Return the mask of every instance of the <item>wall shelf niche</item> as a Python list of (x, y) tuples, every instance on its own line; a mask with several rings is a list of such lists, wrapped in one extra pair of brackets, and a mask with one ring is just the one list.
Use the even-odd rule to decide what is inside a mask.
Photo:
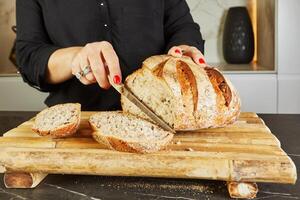
[(248, 74), (255, 73), (273, 74), (277, 73), (277, 61), (276, 57), (277, 47), (276, 41), (277, 35), (277, 29), (276, 25), (277, 19), (277, 0), (248, 0), (247, 5), (248, 9), (252, 22), (255, 38), (255, 53), (253, 61), (249, 64), (236, 65), (232, 64), (222, 63), (212, 63), (211, 65), (217, 67), (225, 73), (244, 73)]

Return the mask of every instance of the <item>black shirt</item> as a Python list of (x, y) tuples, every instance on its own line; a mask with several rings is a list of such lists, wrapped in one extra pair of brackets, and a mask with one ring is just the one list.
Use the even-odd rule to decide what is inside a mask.
[(58, 49), (73, 46), (84, 46), (85, 44), (97, 41), (110, 41), (119, 57), (123, 79), (135, 70), (139, 68), (143, 60), (153, 55), (166, 53), (172, 46), (184, 44), (194, 46), (203, 52), (204, 44), (198, 25), (193, 21), (187, 4), (185, 0), (16, 0), (17, 16), (17, 58), (20, 71), (25, 82), (38, 89), (45, 92), (50, 92), (49, 97), (44, 101), (49, 107), (58, 103), (75, 102), (82, 103), (82, 110), (114, 110), (120, 108), (120, 97), (113, 89), (107, 90), (103, 90), (96, 84), (86, 86), (80, 83), (75, 77), (63, 83), (55, 85), (50, 85), (45, 82), (45, 77), (48, 60), (51, 54)]

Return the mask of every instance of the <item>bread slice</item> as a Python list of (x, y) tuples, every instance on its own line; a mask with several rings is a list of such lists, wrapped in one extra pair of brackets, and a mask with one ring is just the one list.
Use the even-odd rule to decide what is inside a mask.
[(142, 119), (130, 114), (126, 114), (121, 112), (101, 112), (91, 116), (89, 121), (91, 126), (94, 131), (93, 136), (95, 140), (107, 146), (108, 148), (123, 152), (142, 153), (149, 153), (158, 151), (165, 147), (173, 138), (173, 134), (169, 132), (162, 129), (148, 121)]
[[(172, 108), (176, 108), (176, 104), (178, 103), (174, 97), (171, 91), (166, 83), (163, 79), (158, 78), (152, 74), (150, 70), (146, 69), (145, 70), (139, 69), (127, 79), (127, 85), (134, 94), (139, 94), (139, 99), (152, 109), (160, 117), (164, 119), (166, 123), (173, 127), (174, 125), (175, 109), (169, 109)], [(123, 108), (127, 105), (125, 111), (132, 114), (151, 121), (151, 119), (133, 104), (126, 98), (122, 96), (121, 101)], [(149, 89), (144, 89), (147, 87)]]
[(37, 114), (32, 130), (39, 134), (41, 136), (49, 136), (55, 138), (66, 137), (72, 135), (76, 132), (78, 128), (80, 123), (81, 113), (81, 105), (77, 103), (69, 103), (65, 104), (59, 104), (52, 107), (46, 109)]

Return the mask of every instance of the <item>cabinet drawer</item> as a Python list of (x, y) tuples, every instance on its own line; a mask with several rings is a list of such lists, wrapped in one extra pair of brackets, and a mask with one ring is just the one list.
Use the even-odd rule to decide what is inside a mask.
[(279, 113), (299, 114), (300, 112), (300, 75), (279, 75), (278, 78), (278, 105), (278, 109)]
[(38, 111), (46, 107), (44, 103), (44, 101), (48, 94), (40, 92), (24, 83), (21, 77), (0, 77), (0, 95), (1, 93), (0, 102), (0, 110), (3, 111)]
[(239, 92), (242, 100), (242, 110), (245, 111), (261, 113), (277, 113), (277, 75), (273, 74), (247, 74), (249, 75), (241, 74), (229, 74), (225, 75), (230, 79), (235, 86)]

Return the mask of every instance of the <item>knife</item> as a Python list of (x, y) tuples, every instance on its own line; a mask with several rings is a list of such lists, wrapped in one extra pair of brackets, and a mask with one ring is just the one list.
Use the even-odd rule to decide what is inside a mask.
[(161, 127), (165, 130), (169, 131), (173, 133), (176, 133), (176, 131), (168, 124), (162, 119), (158, 116), (145, 104), (134, 95), (126, 85), (122, 83), (120, 84), (115, 84), (111, 79), (109, 75), (108, 78), (108, 79), (113, 88), (117, 90), (120, 94), (124, 96), (135, 105), (142, 111), (151, 119), (155, 122)]

